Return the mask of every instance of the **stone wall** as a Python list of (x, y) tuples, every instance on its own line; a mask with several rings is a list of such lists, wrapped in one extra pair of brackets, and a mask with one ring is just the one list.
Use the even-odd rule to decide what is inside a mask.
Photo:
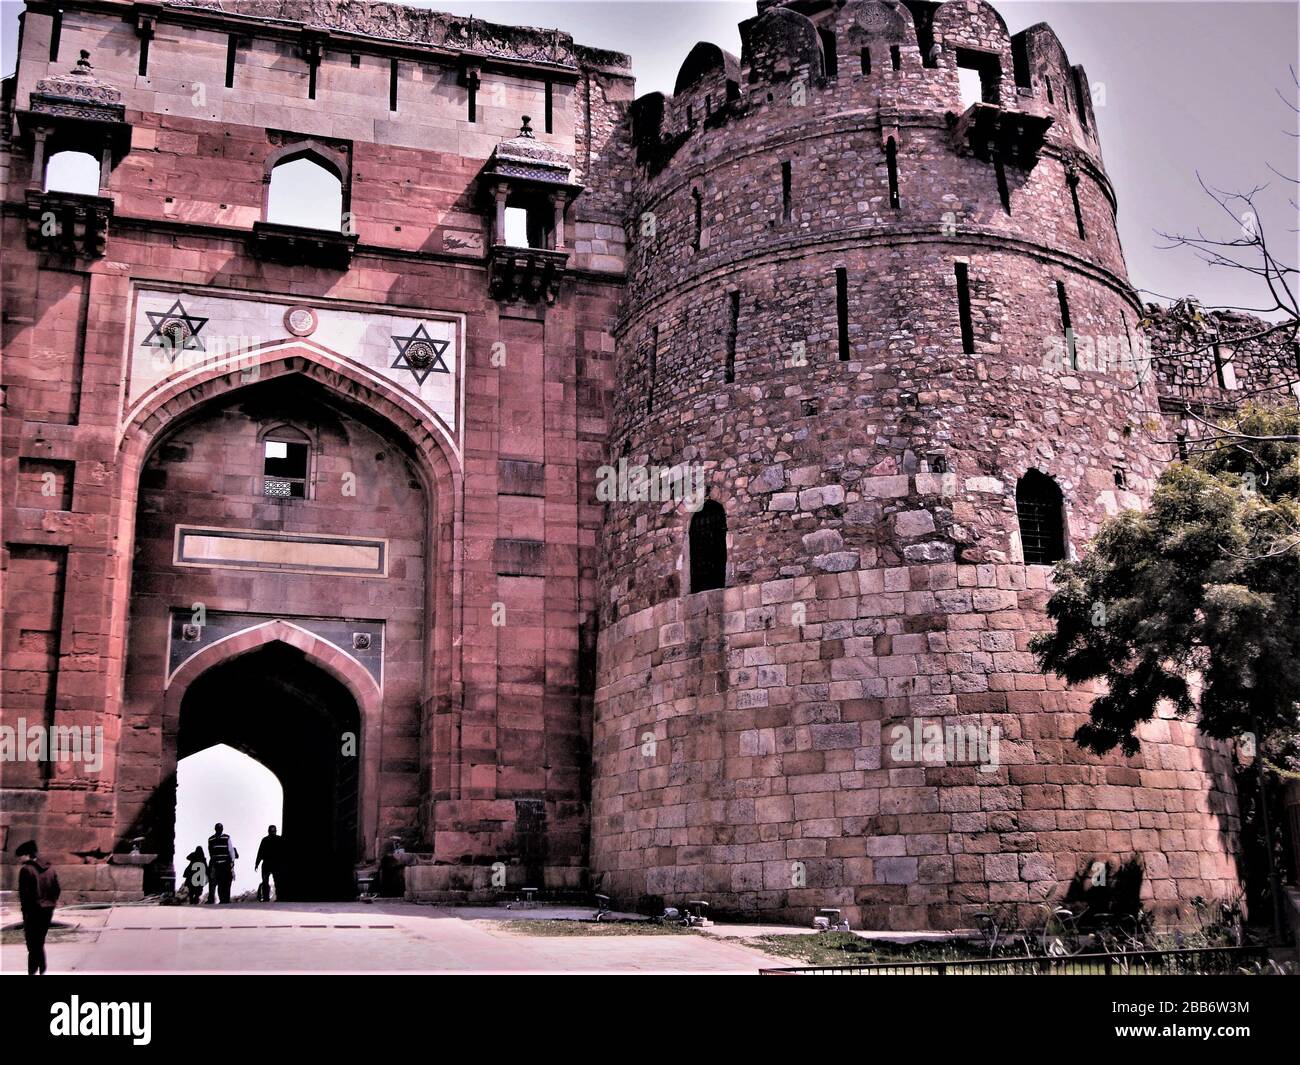
[[(705, 898), (719, 911), (806, 922), (819, 907), (838, 906), (856, 927), (902, 929), (972, 928), (977, 912), (1012, 903), (1028, 921), (1050, 888), (1064, 897), (1072, 880), (1108, 862), (1110, 874), (1137, 855), (1144, 867), (1142, 894), (1148, 907), (1165, 918), (1195, 897), (1228, 896), (1236, 889), (1236, 814), (1227, 747), (1201, 740), (1187, 723), (1160, 718), (1143, 731), (1144, 751), (1134, 758), (1088, 756), (1071, 741), (1092, 697), (1038, 671), (1027, 642), (1046, 622), (1047, 566), (951, 565), (881, 567), (756, 583), (672, 599), (631, 614), (603, 632), (597, 702), (592, 862), (603, 891), (631, 903), (646, 893), (670, 899)], [(989, 748), (938, 755), (898, 744), (923, 727), (976, 729)]]

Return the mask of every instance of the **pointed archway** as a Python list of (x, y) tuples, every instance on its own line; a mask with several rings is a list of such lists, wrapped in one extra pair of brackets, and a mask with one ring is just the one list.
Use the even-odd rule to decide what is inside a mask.
[[(180, 698), (174, 752), (177, 761), (220, 745), (230, 746), (262, 764), (273, 773), (283, 787), (282, 867), (276, 870), (280, 897), (289, 901), (351, 898), (354, 892), (354, 868), (361, 850), (360, 807), (362, 750), (360, 709), (350, 689), (301, 648), (275, 638), (243, 653), (230, 655), (194, 676)], [(248, 871), (259, 839), (234, 839)], [(237, 885), (236, 890), (251, 890), (251, 884)], [(193, 841), (179, 840), (186, 849)]]

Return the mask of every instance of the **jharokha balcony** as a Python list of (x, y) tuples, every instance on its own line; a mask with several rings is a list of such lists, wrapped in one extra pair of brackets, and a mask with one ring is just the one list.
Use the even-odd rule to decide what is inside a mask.
[(488, 250), (488, 280), (491, 297), (503, 301), (539, 301), (548, 304), (555, 302), (570, 256), (565, 244), (565, 215), (568, 206), (583, 189), (570, 181), (570, 160), (559, 151), (537, 140), (525, 114), (519, 135), (498, 144), (480, 174), (480, 191), (491, 210), (491, 239)]

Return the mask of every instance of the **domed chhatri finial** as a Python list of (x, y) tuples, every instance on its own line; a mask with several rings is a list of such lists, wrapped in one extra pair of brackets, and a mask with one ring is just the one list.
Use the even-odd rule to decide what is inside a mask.
[(90, 76), (93, 68), (89, 60), (90, 54), (88, 50), (82, 49), (80, 52), (80, 57), (77, 62), (72, 73), (77, 75)]
[(530, 126), (531, 119), (529, 115), (522, 115), (522, 125), (520, 131), (519, 136), (526, 138), (534, 138), (534, 133)]

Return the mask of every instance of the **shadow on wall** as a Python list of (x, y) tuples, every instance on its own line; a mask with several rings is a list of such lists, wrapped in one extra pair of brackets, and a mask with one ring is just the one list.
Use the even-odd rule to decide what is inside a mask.
[(1141, 892), (1145, 871), (1140, 857), (1136, 855), (1122, 864), (1107, 862), (1087, 862), (1073, 878), (1063, 900), (1063, 906), (1079, 916), (1080, 931), (1094, 931), (1106, 923), (1121, 922), (1136, 927), (1143, 911)]

